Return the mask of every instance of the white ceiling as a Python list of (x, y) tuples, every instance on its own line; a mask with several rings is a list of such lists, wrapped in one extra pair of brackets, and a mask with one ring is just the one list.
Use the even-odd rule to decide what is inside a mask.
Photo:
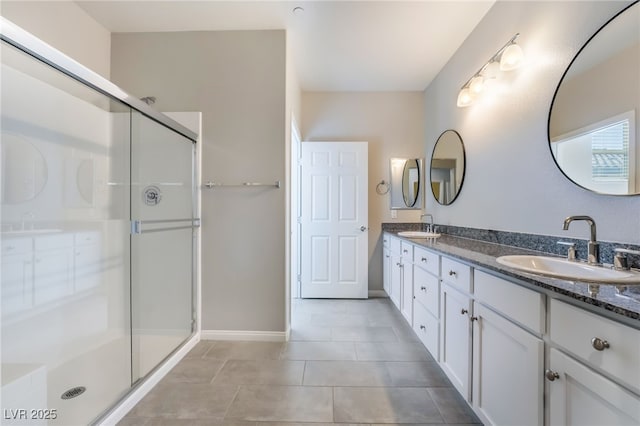
[[(282, 1), (154, 1), (141, 0), (137, 1), (77, 1), (80, 7), (111, 32), (134, 32), (287, 29), (293, 58), (302, 89), (309, 91), (403, 91), (424, 90), (491, 7), (495, 0), (447, 1)], [(294, 15), (293, 10), (297, 5), (304, 8), (304, 13)]]

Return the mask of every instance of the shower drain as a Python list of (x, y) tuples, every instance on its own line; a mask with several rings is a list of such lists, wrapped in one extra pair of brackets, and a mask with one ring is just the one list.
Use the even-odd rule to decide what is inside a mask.
[(74, 398), (80, 395), (86, 391), (86, 387), (80, 386), (69, 389), (69, 390), (65, 391), (61, 396), (61, 399), (65, 400)]

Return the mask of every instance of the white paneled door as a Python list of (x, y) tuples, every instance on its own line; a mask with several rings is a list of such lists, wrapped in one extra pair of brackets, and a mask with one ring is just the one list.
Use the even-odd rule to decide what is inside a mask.
[(302, 142), (302, 195), (302, 245), (301, 298), (368, 298), (368, 146), (366, 142)]

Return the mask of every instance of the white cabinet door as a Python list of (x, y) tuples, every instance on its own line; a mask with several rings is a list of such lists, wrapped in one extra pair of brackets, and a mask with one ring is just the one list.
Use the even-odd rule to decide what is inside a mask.
[(471, 324), (470, 320), (471, 308), (471, 302), (469, 297), (447, 285), (443, 283), (442, 287), (441, 308), (441, 353), (440, 360), (442, 369), (447, 375), (452, 383), (465, 399), (470, 400), (471, 395), (470, 382), (471, 360)]
[(26, 310), (32, 307), (33, 301), (33, 281), (32, 252), (30, 251), (26, 253), (7, 255), (3, 255), (1, 265), (1, 284), (2, 312), (3, 316), (9, 314)]
[(567, 426), (602, 425), (612, 426), (621, 425), (640, 425), (640, 396), (631, 393), (582, 364), (555, 349), (550, 350), (550, 368), (547, 375), (553, 378), (556, 373), (558, 377), (549, 383), (548, 403), (550, 408), (550, 424)]
[(383, 248), (383, 288), (386, 293), (390, 297), (391, 295), (391, 254), (389, 248)]
[(48, 250), (35, 252), (34, 277), (34, 303), (37, 305), (65, 298), (73, 293), (73, 247)]
[(475, 302), (474, 309), (473, 345), (473, 393), (472, 397), (474, 409), (485, 424), (506, 425), (543, 425), (543, 385), (544, 345), (543, 341), (481, 305)]
[(82, 291), (98, 287), (101, 282), (101, 260), (102, 256), (100, 246), (96, 244), (91, 245), (75, 247), (74, 275), (75, 291)]
[(402, 271), (402, 267), (401, 258), (393, 253), (391, 253), (391, 275), (390, 279), (391, 289), (390, 297), (395, 306), (400, 310), (401, 302), (401, 291)]
[(402, 263), (401, 296), (401, 312), (411, 327), (413, 324), (413, 264), (409, 262), (406, 258), (403, 258)]

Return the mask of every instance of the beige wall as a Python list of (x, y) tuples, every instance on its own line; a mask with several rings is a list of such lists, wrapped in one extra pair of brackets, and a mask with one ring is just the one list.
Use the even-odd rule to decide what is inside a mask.
[[(168, 111), (202, 111), (203, 133), (202, 180), (228, 183), (285, 181), (286, 166), (285, 67), (286, 42), (284, 31), (238, 31), (114, 34), (112, 40), (112, 77), (115, 83), (137, 96), (157, 96), (157, 109)], [(285, 188), (219, 188), (214, 190), (202, 189), (202, 330), (285, 331), (285, 192)]]
[(108, 79), (110, 75), (110, 32), (87, 14), (73, 1), (4, 1), (0, 2), (0, 14), (4, 17), (82, 64), (97, 73)]
[[(574, 224), (569, 231), (562, 231), (562, 221), (567, 215), (584, 214), (592, 216), (597, 224), (598, 240), (640, 243), (640, 197), (621, 197), (597, 195), (579, 188), (563, 176), (552, 159), (547, 138), (547, 121), (552, 98), (561, 77), (576, 53), (596, 30), (629, 2), (559, 2), (497, 2), (487, 14), (425, 92), (426, 152), (428, 157), (437, 138), (444, 129), (451, 128), (459, 131), (465, 143), (467, 162), (465, 181), (458, 199), (450, 206), (437, 205), (431, 194), (427, 194), (427, 207), (435, 213), (436, 222), (470, 227), (583, 238), (588, 238), (588, 228), (582, 224)], [(524, 67), (503, 76), (501, 81), (506, 84), (506, 91), (491, 104), (478, 103), (466, 108), (456, 108), (456, 98), (461, 85), (516, 32), (520, 33), (519, 42), (525, 53)]]
[(302, 92), (302, 138), (306, 141), (367, 141), (369, 145), (369, 183), (368, 187), (369, 211), (369, 290), (382, 290), (382, 250), (380, 236), (382, 222), (417, 222), (420, 218), (421, 210), (398, 210), (398, 219), (391, 219), (389, 194), (381, 196), (375, 192), (376, 184), (382, 180), (388, 181), (390, 177), (389, 163), (390, 157), (404, 157), (409, 158), (424, 157), (424, 111), (423, 94), (419, 92), (386, 92), (372, 93), (350, 92)]

